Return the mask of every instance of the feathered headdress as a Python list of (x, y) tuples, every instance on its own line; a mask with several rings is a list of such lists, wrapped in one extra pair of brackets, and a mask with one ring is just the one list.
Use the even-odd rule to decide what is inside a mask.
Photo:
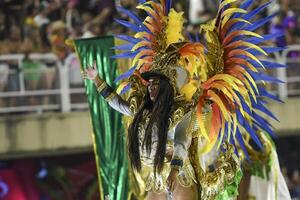
[(129, 43), (127, 44), (115, 47), (115, 49), (126, 51), (113, 57), (118, 58), (133, 58), (131, 69), (116, 79), (116, 81), (125, 80), (126, 84), (123, 83), (120, 90), (123, 93), (130, 89), (130, 84), (126, 79), (135, 74), (147, 80), (152, 76), (162, 76), (168, 79), (176, 91), (176, 95), (180, 94), (179, 89), (177, 86), (177, 80), (178, 76), (176, 68), (186, 69), (183, 63), (188, 61), (193, 62), (200, 60), (195, 57), (200, 58), (203, 51), (203, 46), (199, 43), (190, 43), (185, 41), (182, 33), (184, 20), (183, 17), (183, 12), (177, 12), (173, 9), (170, 9), (171, 1), (169, 0), (166, 1), (162, 0), (158, 2), (148, 1), (136, 7), (145, 11), (148, 15), (143, 21), (136, 15), (130, 11), (119, 7), (118, 10), (128, 15), (133, 22), (121, 20), (115, 20), (119, 23), (137, 33), (133, 37), (125, 35), (116, 35), (116, 37)]
[[(130, 82), (125, 79), (135, 74), (146, 79), (155, 74), (159, 74), (169, 79), (171, 83), (179, 94), (185, 94), (186, 99), (196, 96), (195, 103), (200, 136), (204, 136), (209, 141), (207, 146), (201, 150), (208, 152), (216, 143), (220, 146), (226, 141), (234, 145), (237, 143), (247, 153), (241, 133), (246, 131), (260, 148), (264, 148), (255, 132), (260, 131), (273, 136), (272, 126), (265, 118), (265, 116), (278, 120), (267, 107), (265, 98), (280, 101), (277, 97), (269, 93), (263, 85), (259, 85), (258, 82), (282, 82), (263, 73), (264, 68), (270, 68), (285, 67), (280, 64), (271, 62), (261, 57), (281, 50), (283, 48), (262, 46), (263, 42), (282, 36), (282, 33), (260, 35), (254, 32), (271, 20), (276, 14), (258, 20), (257, 15), (266, 8), (271, 2), (266, 3), (250, 11), (246, 10), (252, 5), (255, 0), (245, 0), (240, 4), (235, 0), (220, 0), (217, 16), (211, 21), (201, 26), (200, 32), (204, 37), (204, 43), (185, 41), (183, 35), (183, 13), (170, 9), (171, 0), (162, 0), (158, 1), (148, 1), (136, 7), (145, 11), (148, 16), (142, 21), (137, 15), (123, 8), (118, 9), (129, 16), (133, 22), (117, 20), (122, 25), (136, 32), (134, 37), (122, 35), (115, 36), (129, 43), (114, 48), (126, 51), (113, 57), (118, 58), (133, 58), (131, 69), (116, 80), (126, 80), (121, 88), (123, 93), (130, 88)], [(178, 78), (174, 68), (179, 67), (187, 72), (189, 79), (187, 84), (180, 89), (176, 85)], [(208, 129), (202, 120), (205, 116), (204, 111), (208, 103), (211, 107), (212, 120)]]

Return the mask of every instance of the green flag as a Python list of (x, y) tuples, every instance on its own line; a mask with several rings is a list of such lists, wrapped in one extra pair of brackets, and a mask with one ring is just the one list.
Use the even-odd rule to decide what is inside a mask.
[[(88, 101), (93, 129), (93, 134), (94, 148), (97, 165), (98, 177), (100, 189), (100, 195), (102, 200), (108, 195), (111, 200), (126, 200), (128, 195), (128, 164), (126, 152), (125, 132), (122, 123), (122, 118), (120, 114), (110, 108), (106, 101), (99, 95), (92, 81), (88, 80), (84, 81)], [(83, 71), (87, 65), (93, 65), (94, 60), (96, 61), (100, 77), (106, 81), (109, 85), (115, 88), (115, 83), (112, 81), (116, 78), (117, 72), (117, 64), (115, 60), (110, 58), (115, 52), (111, 49), (114, 45), (114, 38), (110, 36), (95, 38), (74, 40), (75, 48), (81, 63), (82, 69)]]

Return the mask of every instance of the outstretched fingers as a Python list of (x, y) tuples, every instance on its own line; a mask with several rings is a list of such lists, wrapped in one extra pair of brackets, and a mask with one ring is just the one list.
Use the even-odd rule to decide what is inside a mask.
[(97, 64), (95, 59), (93, 62), (93, 69), (97, 70), (95, 69), (97, 69)]

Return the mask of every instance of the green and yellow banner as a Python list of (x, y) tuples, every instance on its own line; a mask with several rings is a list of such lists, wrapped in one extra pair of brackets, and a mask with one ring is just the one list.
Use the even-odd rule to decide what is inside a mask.
[[(84, 82), (88, 101), (93, 129), (93, 134), (94, 148), (97, 165), (98, 175), (100, 190), (100, 196), (101, 200), (107, 199), (114, 200), (124, 200), (128, 199), (129, 192), (128, 162), (126, 150), (125, 130), (122, 123), (122, 117), (119, 113), (114, 111), (98, 93), (92, 81), (86, 79)], [(89, 65), (93, 65), (94, 60), (96, 61), (100, 77), (105, 80), (108, 84), (114, 88), (116, 88), (116, 84), (113, 82), (118, 73), (116, 60), (112, 59), (111, 57), (114, 53), (112, 47), (116, 45), (113, 36), (106, 36), (95, 38), (74, 40), (74, 45), (83, 70)]]

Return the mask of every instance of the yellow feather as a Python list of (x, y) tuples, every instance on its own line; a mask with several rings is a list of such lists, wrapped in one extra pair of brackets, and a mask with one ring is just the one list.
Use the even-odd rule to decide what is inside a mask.
[(194, 80), (193, 80), (189, 82), (182, 87), (180, 91), (181, 94), (185, 95), (185, 98), (187, 101), (191, 101), (193, 96), (197, 89), (197, 82)]
[[(222, 123), (221, 126), (221, 130), (220, 137), (217, 147), (217, 149), (219, 149), (221, 144), (222, 144), (223, 139), (225, 130), (225, 123), (223, 119), (221, 122)], [(229, 130), (228, 128), (227, 132)]]
[(238, 22), (243, 22), (247, 24), (251, 24), (252, 23), (248, 21), (241, 18), (233, 18), (235, 19), (226, 20), (222, 20), (222, 27), (223, 27), (228, 24), (232, 24), (232, 25)]
[(136, 38), (140, 38), (140, 39), (145, 37), (150, 34), (146, 32), (139, 32), (135, 34), (134, 37)]
[(217, 104), (220, 109), (223, 116), (226, 120), (227, 121), (229, 121), (229, 114), (225, 106), (222, 101), (216, 93), (211, 90), (208, 92), (210, 92), (211, 100)]
[(219, 9), (223, 9), (223, 7), (231, 3), (233, 3), (239, 0), (226, 0), (224, 1), (219, 5)]
[(222, 18), (227, 15), (232, 15), (234, 13), (240, 13), (244, 14), (248, 12), (247, 11), (239, 8), (230, 8), (226, 10), (222, 13), (221, 18)]
[[(208, 135), (209, 129), (207, 131), (207, 127), (210, 127), (210, 124), (209, 126), (205, 126), (208, 124), (205, 124), (207, 116), (204, 115), (206, 114), (199, 113), (197, 110), (197, 119), (199, 126), (199, 135), (204, 137), (209, 143), (210, 141), (210, 139)], [(211, 121), (210, 119), (209, 121)]]
[(166, 40), (167, 46), (172, 43), (174, 43), (185, 40), (182, 34), (184, 20), (183, 16), (183, 12), (177, 12), (173, 9), (171, 9), (169, 13), (168, 18), (166, 30)]
[(127, 81), (123, 82), (122, 82), (118, 87), (116, 91), (119, 95), (120, 93), (123, 89), (128, 83)]

